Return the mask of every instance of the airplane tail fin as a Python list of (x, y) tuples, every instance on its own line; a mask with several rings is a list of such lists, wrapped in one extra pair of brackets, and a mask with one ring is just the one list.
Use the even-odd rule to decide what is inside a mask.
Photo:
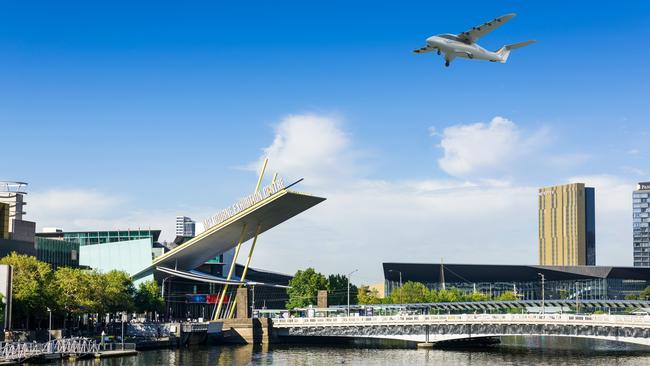
[(537, 42), (533, 40), (529, 40), (529, 41), (522, 42), (514, 44), (506, 45), (502, 47), (497, 51), (496, 52), (501, 58), (501, 63), (505, 63), (507, 60), (510, 54), (511, 50), (523, 47), (531, 44)]

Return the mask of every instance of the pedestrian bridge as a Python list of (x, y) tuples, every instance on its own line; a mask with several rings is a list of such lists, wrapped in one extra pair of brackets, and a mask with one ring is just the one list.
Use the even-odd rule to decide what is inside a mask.
[(287, 336), (324, 337), (344, 337), (390, 339), (420, 342), (440, 342), (515, 335), (572, 337), (598, 339), (645, 345), (650, 346), (650, 316), (616, 315), (580, 315), (560, 314), (556, 315), (542, 314), (461, 314), (457, 315), (435, 315), (343, 317), (273, 319), (273, 327), (279, 337)]

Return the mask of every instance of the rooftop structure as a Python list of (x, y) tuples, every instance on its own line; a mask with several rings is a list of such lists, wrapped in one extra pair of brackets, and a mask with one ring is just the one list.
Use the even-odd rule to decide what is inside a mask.
[(206, 230), (194, 238), (166, 253), (155, 260), (148, 266), (140, 271), (135, 277), (144, 276), (151, 272), (157, 267), (167, 267), (182, 270), (192, 270), (241, 243), (245, 242), (325, 200), (325, 198), (317, 197), (288, 190), (288, 187), (274, 183), (253, 195), (241, 200), (230, 208), (205, 221)]
[(541, 298), (541, 273), (545, 280), (545, 298), (550, 299), (592, 299), (596, 300), (623, 299), (629, 295), (638, 295), (640, 291), (650, 285), (650, 268), (598, 266), (555, 266), (521, 265), (442, 264), (408, 263), (384, 263), (383, 267), (387, 296), (400, 284), (400, 275), (402, 283), (409, 281), (419, 282), (430, 288), (441, 289), (443, 281), (447, 289), (456, 288), (466, 293), (477, 291), (495, 297), (505, 292), (516, 292), (519, 298), (525, 300), (536, 300)]
[(153, 230), (149, 229), (143, 230), (139, 229), (135, 230), (128, 229), (126, 230), (96, 231), (77, 231), (69, 232), (57, 230), (55, 231), (37, 233), (37, 237), (58, 238), (68, 241), (77, 243), (81, 246), (134, 240), (150, 238), (153, 242), (157, 242), (161, 233), (161, 230)]
[(0, 203), (5, 203), (9, 205), (9, 232), (13, 232), (14, 220), (22, 220), (24, 214), (26, 214), (23, 207), (27, 204), (24, 200), (24, 195), (27, 195), (26, 188), (28, 184), (24, 182), (4, 181), (0, 181)]

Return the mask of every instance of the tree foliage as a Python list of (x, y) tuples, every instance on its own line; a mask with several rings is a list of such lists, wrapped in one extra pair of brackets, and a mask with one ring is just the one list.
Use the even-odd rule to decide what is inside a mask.
[(90, 280), (88, 275), (82, 269), (62, 267), (55, 272), (54, 277), (57, 289), (56, 294), (56, 298), (57, 308), (63, 310), (67, 313), (74, 314), (84, 314), (95, 310), (95, 300), (92, 295)]
[(650, 299), (650, 285), (638, 293), (640, 294), (638, 295), (634, 295), (632, 294), (624, 296), (626, 300), (646, 300)]
[(29, 327), (29, 317), (41, 314), (40, 318), (44, 317), (48, 307), (54, 307), (53, 296), (55, 292), (53, 285), (53, 273), (49, 264), (39, 261), (33, 256), (18, 254), (13, 252), (0, 260), (0, 263), (13, 266), (13, 277), (12, 292), (14, 307), (14, 314), (16, 318), (22, 318), (27, 320), (25, 326)]
[[(328, 305), (343, 305), (347, 304), (348, 288), (347, 290), (348, 283), (348, 279), (346, 276), (339, 274), (335, 274), (329, 275), (327, 284), (328, 298)], [(358, 289), (354, 284), (350, 283), (350, 288), (349, 292), (350, 296), (350, 304), (357, 304), (357, 295)]]
[(399, 287), (393, 290), (390, 296), (391, 303), (421, 303), (428, 302), (430, 297), (429, 291), (423, 283), (409, 281), (404, 283), (402, 287)]
[(114, 270), (106, 273), (100, 273), (96, 271), (90, 272), (91, 283), (91, 287), (97, 302), (96, 312), (102, 314), (134, 310), (133, 299), (135, 295), (135, 288), (127, 272)]
[(369, 286), (360, 286), (357, 291), (358, 304), (366, 305), (373, 304), (379, 304), (383, 302), (382, 298), (380, 298), (380, 294), (376, 288), (370, 289)]
[(287, 291), (289, 298), (289, 300), (286, 305), (287, 309), (299, 308), (316, 304), (317, 298), (317, 294), (319, 290), (327, 290), (328, 284), (327, 278), (322, 274), (317, 272), (312, 268), (307, 268), (307, 269), (297, 271), (294, 277), (290, 280), (289, 284), (290, 288)]
[(49, 264), (39, 261), (32, 256), (18, 254), (14, 252), (0, 260), (0, 264), (7, 264), (13, 266), (13, 285), (12, 290), (14, 310), (14, 317), (17, 321), (25, 320), (22, 325), (28, 328), (30, 318), (38, 320), (47, 318), (47, 308), (62, 315), (100, 314), (113, 313), (125, 311), (129, 312), (134, 310), (136, 300), (139, 308), (145, 311), (160, 311), (164, 307), (157, 284), (153, 281), (146, 282), (136, 291), (129, 275), (122, 271), (112, 271), (104, 273), (76, 268), (60, 267), (54, 272)]
[(496, 297), (496, 300), (501, 301), (514, 301), (519, 299), (516, 294), (512, 291), (507, 291), (500, 294), (500, 295)]
[(158, 312), (163, 312), (165, 304), (159, 286), (155, 280), (141, 282), (135, 295), (134, 303), (137, 311), (141, 313)]

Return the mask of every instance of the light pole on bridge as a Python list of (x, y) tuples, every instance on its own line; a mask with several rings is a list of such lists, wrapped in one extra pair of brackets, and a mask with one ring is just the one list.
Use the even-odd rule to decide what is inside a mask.
[(52, 310), (48, 307), (47, 306), (47, 310), (49, 314), (49, 320), (48, 337), (48, 344), (51, 340), (52, 328)]
[(358, 269), (356, 269), (351, 272), (347, 274), (347, 315), (349, 318), (350, 310), (350, 275), (358, 271)]
[(545, 275), (541, 273), (538, 273), (538, 274), (541, 278), (541, 290), (542, 308), (542, 313), (545, 314), (545, 285), (544, 287), (545, 279)]
[(580, 313), (579, 312), (579, 291), (578, 286), (579, 282), (577, 280), (575, 283), (575, 291), (576, 309), (576, 314)]

